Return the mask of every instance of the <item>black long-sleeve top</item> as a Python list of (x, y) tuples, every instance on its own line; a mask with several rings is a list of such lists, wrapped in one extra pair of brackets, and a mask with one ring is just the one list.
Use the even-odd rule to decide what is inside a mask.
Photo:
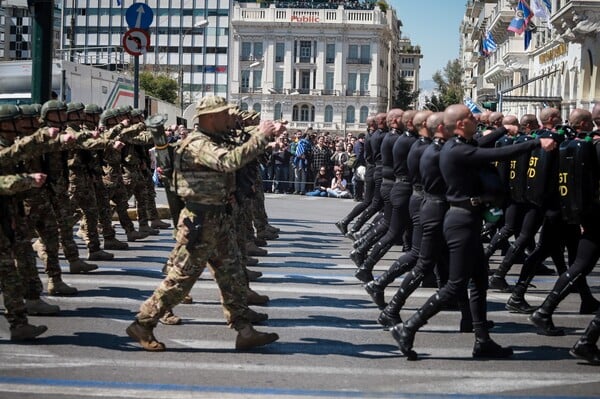
[(404, 132), (396, 141), (393, 148), (394, 168), (394, 174), (396, 178), (401, 177), (408, 177), (408, 168), (407, 164), (408, 154), (413, 143), (417, 141), (418, 137), (416, 133), (408, 132)]
[(372, 166), (375, 164), (374, 160), (371, 146), (370, 142), (374, 132), (369, 131), (366, 135), (364, 145), (364, 155), (367, 166)]
[(376, 179), (381, 178), (382, 161), (381, 154), (381, 144), (384, 138), (387, 133), (381, 129), (377, 129), (373, 134), (370, 140), (370, 144), (374, 162), (375, 164), (374, 178)]
[(381, 154), (382, 162), (382, 177), (388, 179), (394, 179), (394, 169), (393, 148), (396, 141), (400, 136), (399, 132), (395, 129), (391, 129), (385, 136), (381, 144), (380, 150)]
[[(520, 144), (499, 148), (483, 148), (479, 146), (482, 141), (486, 146), (494, 143), (503, 133), (501, 128), (481, 138), (478, 142), (474, 140), (467, 140), (459, 136), (454, 137), (446, 143), (440, 153), (440, 168), (447, 185), (446, 197), (449, 202), (459, 202), (468, 200), (474, 197), (480, 197), (484, 194), (479, 175), (479, 167), (493, 161), (507, 159), (524, 152), (530, 151), (540, 145), (540, 140), (536, 139)], [(498, 137), (487, 137), (496, 135)]]
[(418, 140), (414, 142), (410, 149), (407, 160), (408, 174), (410, 180), (413, 185), (422, 185), (421, 181), (420, 164), (420, 160), (426, 148), (431, 144), (432, 138), (420, 136)]
[(425, 148), (420, 160), (419, 169), (421, 176), (421, 183), (423, 186), (425, 192), (440, 197), (445, 197), (447, 189), (447, 186), (443, 178), (440, 168), (439, 162), (441, 149), (444, 146), (445, 140), (441, 138), (435, 138), (431, 144)]

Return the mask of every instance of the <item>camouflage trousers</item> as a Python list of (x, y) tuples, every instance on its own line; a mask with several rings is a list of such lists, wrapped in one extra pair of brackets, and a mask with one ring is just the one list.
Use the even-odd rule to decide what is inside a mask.
[(246, 244), (248, 241), (253, 239), (252, 221), (251, 198), (245, 198), (240, 201), (234, 211), (234, 215), (233, 216), (237, 242), (238, 244), (240, 255), (240, 262), (245, 271), (246, 268), (248, 257), (246, 249)]
[(133, 222), (127, 213), (129, 196), (128, 196), (122, 174), (115, 171), (120, 169), (120, 165), (116, 165), (111, 168), (112, 172), (111, 173), (107, 173), (103, 176), (102, 181), (105, 187), (109, 200), (115, 204), (115, 210), (118, 216), (121, 225), (126, 232), (130, 232), (134, 230)]
[(124, 168), (123, 179), (127, 192), (128, 198), (129, 198), (133, 195), (136, 201), (138, 218), (138, 222), (140, 226), (149, 226), (149, 219), (148, 210), (150, 206), (149, 194), (145, 183), (143, 174), (139, 169), (139, 165), (135, 165), (133, 166), (128, 166)]
[(228, 324), (237, 331), (249, 324), (245, 314), (248, 310), (247, 301), (247, 280), (244, 272), (240, 265), (237, 241), (231, 238), (235, 236), (232, 215), (222, 210), (210, 209), (201, 210), (187, 203), (185, 208), (181, 211), (177, 229), (176, 244), (169, 258), (174, 262), (165, 278), (150, 298), (142, 304), (136, 318), (140, 324), (154, 327), (167, 310), (174, 308), (190, 291), (198, 278), (208, 264), (220, 291), (224, 314)]
[[(70, 261), (77, 260), (79, 256), (77, 247), (74, 241), (72, 232), (73, 214), (69, 205), (68, 197), (61, 207), (64, 211), (61, 217), (66, 218), (59, 225), (59, 220), (56, 213), (56, 200), (51, 197), (55, 196), (47, 189), (39, 189), (36, 194), (28, 197), (25, 201), (25, 208), (28, 226), (31, 230), (35, 230), (44, 249), (38, 253), (45, 266), (45, 271), (48, 277), (58, 277), (62, 274), (59, 261), (59, 252), (60, 244), (62, 244), (65, 257)], [(29, 233), (27, 239), (27, 243), (23, 246), (31, 249), (31, 234)], [(24, 277), (25, 282), (32, 281), (33, 276), (28, 273), (27, 277)], [(18, 254), (18, 265), (20, 265), (21, 260)], [(21, 266), (18, 271), (22, 272)], [(28, 266), (26, 270), (31, 270)]]
[(259, 173), (256, 181), (254, 185), (255, 189), (255, 194), (252, 199), (252, 203), (251, 207), (252, 211), (254, 225), (256, 229), (257, 233), (265, 230), (268, 224), (268, 218), (266, 212), (265, 206), (265, 202), (264, 187), (263, 180)]
[(20, 325), (27, 324), (26, 308), (23, 298), (23, 285), (19, 274), (15, 266), (15, 262), (14, 253), (11, 249), (11, 242), (0, 228), (0, 290), (3, 296), (5, 311), (5, 316), (9, 323), (10, 327), (15, 327)]
[[(34, 300), (39, 299), (43, 289), (43, 285), (38, 272), (35, 253), (32, 247), (32, 230), (45, 229), (54, 222), (55, 231), (57, 231), (56, 220), (51, 217), (46, 217), (40, 218), (37, 213), (32, 215), (32, 211), (25, 199), (25, 214), (21, 217), (15, 218), (14, 239), (13, 248), (17, 269), (23, 285), (23, 294), (24, 298)], [(50, 204), (46, 201), (46, 207), (52, 211)], [(33, 195), (38, 195), (41, 190), (36, 190)], [(56, 260), (58, 264), (58, 247), (56, 253)], [(34, 223), (38, 221), (42, 223)]]
[(156, 203), (156, 193), (154, 184), (151, 173), (147, 170), (143, 170), (142, 174), (145, 187), (145, 191), (147, 196), (147, 206), (148, 204), (147, 212), (147, 216), (149, 220), (154, 220), (159, 219)]
[[(60, 244), (66, 259), (71, 262), (79, 259), (79, 252), (73, 236), (73, 227), (75, 223), (74, 214), (75, 213), (69, 198), (67, 182), (62, 182), (54, 184), (49, 192), (50, 201), (56, 217), (56, 221), (58, 225), (58, 235), (60, 239)], [(51, 244), (54, 251), (54, 240), (50, 235), (49, 231), (47, 236), (40, 234), (40, 239), (42, 243), (46, 248), (43, 252), (49, 253)], [(47, 274), (52, 278), (54, 275)], [(54, 237), (56, 237), (56, 232), (54, 232)], [(56, 271), (60, 273), (60, 268)]]
[(69, 196), (74, 208), (81, 210), (82, 214), (82, 223), (85, 227), (82, 229), (83, 237), (89, 252), (95, 252), (100, 250), (100, 244), (98, 230), (99, 212), (96, 200), (96, 195), (90, 174), (86, 170), (78, 169), (71, 169), (69, 175)]
[[(108, 191), (102, 182), (102, 179), (98, 176), (92, 176), (92, 184), (94, 192), (96, 196), (96, 202), (98, 207), (99, 225), (102, 226), (102, 234), (105, 239), (110, 239), (115, 238), (116, 233), (112, 224), (112, 209), (110, 204), (110, 200), (108, 195)], [(128, 217), (129, 226), (131, 231), (134, 229), (133, 224)], [(128, 230), (124, 227), (126, 231)]]

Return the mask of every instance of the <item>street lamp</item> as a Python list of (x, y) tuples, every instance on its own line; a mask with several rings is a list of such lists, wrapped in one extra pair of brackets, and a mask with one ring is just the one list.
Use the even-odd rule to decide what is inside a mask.
[(180, 27), (179, 55), (179, 62), (180, 66), (179, 73), (179, 89), (180, 107), (181, 115), (183, 116), (184, 109), (183, 88), (183, 43), (186, 35), (190, 32), (195, 28), (199, 28), (207, 26), (209, 22), (206, 20), (202, 20), (197, 22), (191, 27), (182, 32)]

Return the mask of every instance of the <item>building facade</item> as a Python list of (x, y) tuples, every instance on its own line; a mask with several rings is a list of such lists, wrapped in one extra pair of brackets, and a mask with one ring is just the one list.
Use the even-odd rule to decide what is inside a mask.
[[(600, 99), (600, 0), (551, 0), (548, 20), (541, 13), (533, 18), (531, 41), (525, 49), (525, 34), (517, 35), (507, 29), (514, 15), (518, 0), (470, 0), (467, 4), (465, 16), (461, 27), (462, 39), (462, 59), (464, 70), (465, 96), (470, 97), (480, 103), (495, 104), (498, 110), (506, 114), (522, 115), (526, 113), (538, 113), (543, 107), (552, 106), (560, 108), (564, 120), (574, 108), (591, 109)], [(496, 43), (497, 49), (487, 55), (482, 55), (483, 40), (488, 31)]]
[(268, 119), (287, 119), (291, 128), (305, 129), (311, 127), (316, 130), (336, 132), (364, 132), (367, 116), (388, 110), (391, 94), (400, 72), (399, 64), (400, 24), (393, 9), (383, 12), (376, 6), (365, 9), (345, 8), (341, 5), (330, 8), (299, 8), (283, 3), (264, 6), (254, 3), (234, 3), (231, 15), (231, 44), (229, 76), (230, 100), (245, 109), (254, 109)]

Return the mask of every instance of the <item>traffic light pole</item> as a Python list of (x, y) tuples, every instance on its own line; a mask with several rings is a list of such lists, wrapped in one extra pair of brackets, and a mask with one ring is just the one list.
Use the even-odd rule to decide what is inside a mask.
[(54, 13), (52, 0), (28, 0), (28, 5), (32, 18), (32, 80), (31, 99), (33, 103), (38, 103), (42, 104), (50, 99), (52, 79), (53, 34), (53, 23)]

